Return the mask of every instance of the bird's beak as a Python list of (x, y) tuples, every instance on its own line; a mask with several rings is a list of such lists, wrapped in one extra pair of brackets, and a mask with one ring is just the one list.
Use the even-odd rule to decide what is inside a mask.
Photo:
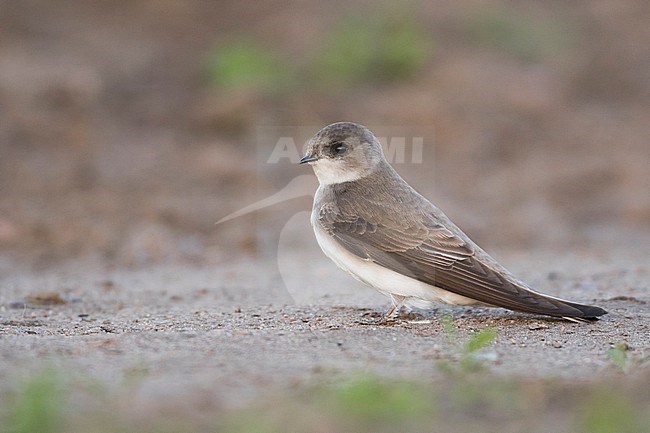
[(317, 160), (319, 159), (315, 156), (310, 155), (306, 155), (300, 159), (299, 164), (302, 164), (312, 162)]

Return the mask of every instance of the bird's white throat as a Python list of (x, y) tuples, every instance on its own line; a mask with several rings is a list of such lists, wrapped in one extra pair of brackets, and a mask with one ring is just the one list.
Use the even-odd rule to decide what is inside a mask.
[(356, 170), (347, 168), (339, 161), (335, 161), (323, 158), (311, 163), (314, 171), (321, 185), (329, 185), (358, 180), (363, 176), (362, 170)]

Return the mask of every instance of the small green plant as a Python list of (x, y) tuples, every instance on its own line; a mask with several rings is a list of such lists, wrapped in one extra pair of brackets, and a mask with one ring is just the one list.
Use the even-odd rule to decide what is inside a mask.
[(507, 54), (528, 62), (539, 61), (558, 54), (570, 41), (569, 35), (556, 23), (544, 22), (534, 20), (528, 16), (509, 10), (496, 8), (488, 10), (476, 11), (468, 22), (467, 29), (468, 35), (475, 43), (493, 47)]
[(626, 343), (621, 342), (617, 342), (613, 348), (609, 349), (606, 353), (610, 360), (617, 366), (625, 373), (628, 374), (631, 364), (631, 358), (628, 352), (629, 348)]
[(50, 433), (61, 431), (65, 413), (65, 408), (62, 397), (62, 386), (59, 378), (52, 369), (43, 369), (24, 383), (21, 389), (17, 390), (9, 399), (6, 409), (5, 431), (12, 433)]
[(457, 330), (453, 320), (453, 316), (447, 312), (443, 312), (441, 316), (441, 322), (443, 330), (444, 335), (446, 336), (448, 340), (455, 342), (458, 339)]
[(217, 89), (253, 91), (275, 91), (287, 85), (290, 80), (290, 70), (277, 54), (248, 39), (240, 39), (221, 44), (207, 56), (206, 65), (206, 73), (209, 84)]
[(577, 425), (579, 426), (577, 431), (587, 433), (631, 433), (647, 431), (650, 426), (650, 420), (644, 412), (638, 409), (633, 402), (628, 400), (623, 392), (619, 392), (613, 393), (600, 391), (595, 395), (591, 396), (586, 402), (583, 402), (583, 407), (578, 413)]
[(345, 413), (347, 417), (364, 423), (373, 422), (397, 422), (409, 420), (428, 413), (429, 406), (425, 403), (426, 399), (421, 389), (409, 383), (392, 381), (373, 376), (362, 376), (350, 380), (331, 390), (329, 397), (333, 402), (335, 411)]
[[(445, 373), (456, 376), (461, 376), (482, 370), (485, 366), (485, 360), (479, 356), (479, 351), (493, 343), (497, 336), (497, 331), (492, 328), (486, 328), (469, 337), (462, 345), (457, 363), (447, 360), (440, 361), (437, 366)], [(449, 314), (443, 314), (442, 321), (443, 331), (451, 343), (455, 346), (459, 345), (458, 338), (458, 334), (452, 318)]]
[(492, 328), (486, 328), (471, 336), (465, 343), (461, 356), (460, 362), (461, 370), (465, 372), (477, 371), (483, 369), (485, 361), (477, 356), (478, 352), (482, 349), (492, 344), (495, 340), (497, 336), (497, 331)]
[(642, 352), (635, 354), (631, 353), (630, 347), (624, 342), (618, 342), (611, 348), (606, 351), (606, 354), (613, 364), (615, 364), (623, 373), (628, 374), (633, 368), (647, 365), (650, 360), (650, 356)]
[(416, 21), (393, 14), (384, 13), (367, 16), (349, 16), (334, 27), (321, 50), (316, 50), (317, 54), (313, 62), (311, 75), (316, 78), (316, 84), (322, 87), (330, 87), (347, 86), (368, 83), (381, 83), (397, 81), (411, 77), (421, 70), (431, 57), (433, 46), (431, 39)]

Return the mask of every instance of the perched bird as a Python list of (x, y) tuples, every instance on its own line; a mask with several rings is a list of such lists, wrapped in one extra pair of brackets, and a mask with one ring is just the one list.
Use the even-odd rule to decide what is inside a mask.
[(320, 184), (315, 195), (311, 219), (317, 242), (323, 251), (334, 263), (357, 279), (391, 298), (392, 304), (383, 319), (389, 318), (403, 302), (417, 305), (419, 301), (438, 301), (458, 305), (480, 304), (529, 313), (560, 317), (574, 321), (590, 321), (608, 312), (599, 307), (579, 304), (538, 293), (516, 278), (472, 241), (440, 210), (406, 183), (385, 159), (379, 141), (365, 126), (341, 121), (325, 127), (315, 134), (306, 145), (306, 154), (299, 162), (311, 164)]

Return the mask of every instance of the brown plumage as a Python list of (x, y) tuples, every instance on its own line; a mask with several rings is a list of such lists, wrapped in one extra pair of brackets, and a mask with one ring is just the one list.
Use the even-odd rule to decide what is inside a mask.
[(393, 297), (393, 308), (406, 299), (441, 300), (462, 304), (480, 303), (528, 313), (540, 314), (582, 320), (590, 320), (607, 313), (602, 308), (562, 300), (538, 293), (516, 278), (474, 243), (437, 208), (405, 182), (385, 160), (378, 141), (365, 127), (350, 123), (337, 123), (324, 128), (316, 134), (308, 144), (307, 154), (301, 162), (308, 162), (313, 166), (321, 184), (316, 194), (311, 221), (322, 249), (341, 267), (363, 282)]

